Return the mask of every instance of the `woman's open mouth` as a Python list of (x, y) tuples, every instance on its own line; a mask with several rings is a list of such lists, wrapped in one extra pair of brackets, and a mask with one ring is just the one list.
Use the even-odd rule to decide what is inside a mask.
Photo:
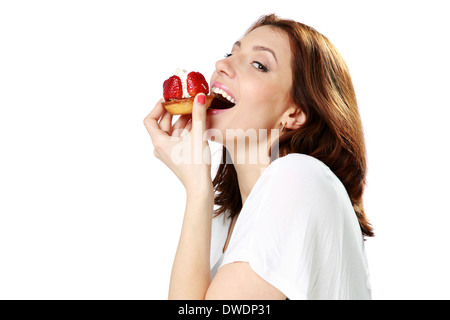
[(231, 95), (226, 87), (220, 83), (216, 82), (214, 82), (211, 88), (211, 92), (214, 96), (214, 98), (211, 104), (210, 109), (229, 109), (235, 106), (236, 105), (236, 101)]

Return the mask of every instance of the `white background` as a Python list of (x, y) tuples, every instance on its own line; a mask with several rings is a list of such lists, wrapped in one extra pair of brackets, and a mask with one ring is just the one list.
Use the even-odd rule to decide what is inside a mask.
[(309, 24), (328, 37), (339, 49), (350, 68), (357, 94), (367, 141), (369, 172), (365, 200), (367, 213), (375, 228), (376, 237), (366, 241), (374, 299), (450, 299), (450, 265), (448, 228), (450, 224), (449, 195), (448, 110), (450, 106), (448, 94), (450, 68), (448, 42), (450, 27), (444, 1), (190, 1), (2, 1), (0, 8), (0, 299), (166, 299), (169, 277), (184, 210), (185, 195), (182, 186), (171, 172), (153, 156), (153, 147), (142, 121), (162, 94), (162, 82), (178, 67), (202, 72), (209, 78), (215, 65), (260, 15), (272, 13)]

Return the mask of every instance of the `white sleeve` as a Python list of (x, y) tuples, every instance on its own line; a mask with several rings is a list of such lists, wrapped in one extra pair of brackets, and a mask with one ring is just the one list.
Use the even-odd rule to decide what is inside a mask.
[(287, 156), (276, 160), (264, 171), (251, 192), (239, 216), (221, 266), (238, 261), (248, 262), (256, 273), (291, 299), (307, 299), (308, 292), (323, 264), (335, 262), (326, 259), (337, 259), (332, 253), (339, 222), (339, 202), (335, 184), (335, 177), (329, 168), (319, 161), (311, 157), (298, 154), (294, 156)]

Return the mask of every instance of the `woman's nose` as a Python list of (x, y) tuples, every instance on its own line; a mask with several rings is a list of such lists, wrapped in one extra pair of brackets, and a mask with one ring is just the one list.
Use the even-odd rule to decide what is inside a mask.
[(230, 58), (231, 57), (227, 58), (217, 61), (215, 66), (216, 68), (217, 73), (220, 75), (224, 75), (230, 78), (232, 78), (235, 76), (235, 72)]

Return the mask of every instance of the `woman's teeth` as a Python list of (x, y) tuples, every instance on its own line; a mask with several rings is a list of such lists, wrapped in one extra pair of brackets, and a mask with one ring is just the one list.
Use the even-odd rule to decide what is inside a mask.
[(229, 95), (221, 89), (219, 88), (214, 87), (210, 89), (212, 92), (220, 95), (227, 100), (234, 104), (237, 102)]

